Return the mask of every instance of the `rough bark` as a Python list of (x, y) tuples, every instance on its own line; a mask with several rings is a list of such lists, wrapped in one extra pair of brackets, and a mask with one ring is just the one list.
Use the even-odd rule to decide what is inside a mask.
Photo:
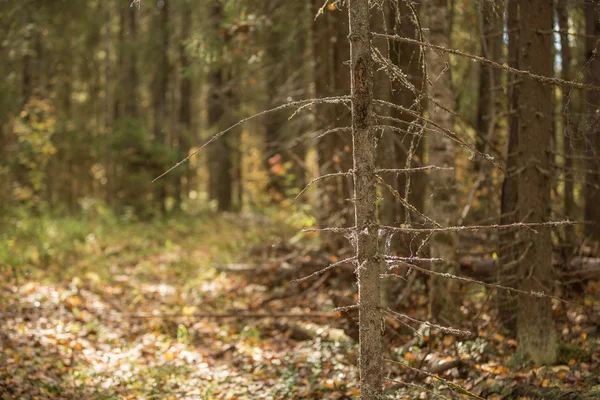
[[(572, 148), (573, 144), (571, 140), (573, 136), (572, 123), (570, 117), (569, 102), (570, 102), (568, 89), (562, 88), (562, 100), (563, 146), (564, 166), (564, 193), (563, 204), (565, 217), (570, 220), (575, 220), (574, 183)], [(568, 81), (571, 80), (571, 50), (567, 33), (569, 28), (568, 17), (567, 0), (558, 0), (556, 7), (559, 28), (561, 32), (560, 36), (561, 50), (561, 78)], [(567, 259), (572, 255), (575, 238), (574, 225), (567, 225), (564, 229), (564, 242), (563, 253)]]
[[(519, 196), (517, 204), (519, 220), (526, 222), (542, 222), (550, 220), (551, 192), (551, 177), (550, 154), (553, 130), (552, 87), (530, 79), (523, 79), (518, 112), (519, 124), (518, 165), (517, 185)], [(550, 299), (519, 295), (517, 311), (517, 331), (518, 349), (529, 356), (538, 364), (551, 364), (557, 359), (557, 341), (552, 316), (552, 305)], [(520, 68), (542, 76), (552, 76), (553, 69), (552, 56), (552, 37), (548, 35), (541, 35), (535, 31), (549, 30), (553, 29), (552, 4), (544, 0), (521, 0), (520, 5), (520, 45), (519, 64)], [(537, 233), (527, 230), (520, 231), (519, 235), (525, 243), (519, 247), (524, 256), (519, 264), (519, 290), (553, 293), (553, 278), (551, 233), (549, 229), (539, 229)]]
[[(507, 99), (509, 112), (509, 132), (507, 152), (506, 174), (502, 185), (501, 206), (501, 224), (506, 225), (517, 221), (516, 213), (518, 196), (517, 183), (515, 172), (518, 168), (517, 161), (519, 117), (516, 111), (518, 106), (521, 89), (516, 76), (508, 75), (508, 86)], [(499, 248), (509, 250), (497, 251), (502, 264), (498, 270), (497, 282), (509, 286), (515, 283), (512, 278), (515, 274), (514, 268), (503, 266), (516, 260), (519, 255), (514, 246), (509, 246), (517, 240), (513, 231), (509, 230), (499, 231)], [(508, 59), (509, 66), (513, 68), (519, 68), (519, 7), (518, 0), (507, 0)], [(498, 292), (495, 300), (498, 308), (500, 322), (512, 335), (516, 334), (515, 304), (513, 297), (504, 292)]]
[[(586, 153), (589, 157), (587, 161), (584, 194), (585, 200), (584, 218), (587, 223), (585, 227), (585, 235), (593, 241), (600, 242), (600, 172), (600, 126), (600, 91), (587, 91), (587, 109), (588, 121), (586, 125)], [(587, 1), (585, 5), (585, 12), (586, 32), (587, 36), (585, 42), (585, 59), (591, 61), (585, 72), (585, 82), (590, 85), (600, 86), (600, 45), (597, 40), (600, 35), (600, 4), (596, 1)]]
[[(426, 204), (427, 216), (443, 226), (451, 226), (456, 214), (456, 184), (455, 171), (436, 171), (429, 176), (432, 192)], [(452, 281), (436, 276), (430, 278), (429, 289), (429, 314), (435, 320), (446, 320), (452, 322), (457, 320), (459, 306), (456, 302), (458, 290), (457, 285)], [(448, 110), (453, 109), (453, 101), (450, 72), (446, 67), (449, 63), (448, 54), (427, 50), (427, 68), (430, 79), (433, 83), (429, 90), (429, 95), (442, 107)], [(423, 4), (424, 25), (429, 29), (428, 38), (430, 43), (450, 49), (449, 11), (446, 0), (427, 0)], [(450, 233), (438, 233), (431, 238), (430, 247), (431, 257), (444, 259), (444, 261), (433, 266), (438, 273), (454, 273), (457, 267), (457, 235)], [(455, 167), (455, 149), (453, 141), (438, 132), (434, 132), (427, 136), (428, 161), (432, 166)], [(429, 119), (445, 129), (452, 131), (454, 123), (453, 115), (430, 101), (427, 108)]]
[(375, 159), (376, 153), (374, 132), (372, 128), (373, 120), (373, 63), (372, 59), (369, 23), (369, 0), (350, 0), (348, 4), (349, 12), (351, 72), (352, 120), (353, 163), (354, 176), (355, 219), (356, 223), (359, 300), (359, 326), (360, 356), (359, 365), (361, 384), (361, 399), (368, 400), (382, 397), (382, 319), (380, 309), (380, 268), (381, 260), (378, 250), (377, 202), (375, 171)]
[[(349, 48), (347, 40), (348, 22), (341, 10), (326, 8), (323, 14), (315, 19), (313, 25), (313, 46), (315, 97), (325, 97), (347, 94), (347, 83), (349, 79), (349, 70), (345, 63), (349, 58)], [(351, 203), (347, 200), (352, 197), (351, 180), (345, 177), (324, 180), (321, 188), (318, 220), (320, 226), (340, 226), (352, 224)], [(319, 175), (348, 171), (353, 163), (350, 156), (350, 137), (346, 131), (329, 134), (320, 139), (317, 145)], [(350, 123), (350, 116), (346, 107), (342, 105), (317, 107), (315, 115), (317, 132), (321, 133), (337, 127), (348, 127)], [(347, 243), (337, 235), (324, 235), (324, 240), (330, 251), (336, 252)], [(312, 0), (312, 13), (314, 17), (323, 4), (321, 0)]]

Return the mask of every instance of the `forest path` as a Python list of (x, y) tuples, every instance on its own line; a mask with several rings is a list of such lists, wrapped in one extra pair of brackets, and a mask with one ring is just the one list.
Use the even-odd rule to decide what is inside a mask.
[[(328, 325), (324, 318), (289, 321), (279, 318), (248, 319), (211, 317), (212, 314), (238, 313), (241, 309), (264, 313), (309, 312), (313, 302), (305, 299), (297, 304), (286, 304), (286, 299), (270, 301), (267, 310), (261, 304), (273, 295), (265, 286), (246, 282), (243, 276), (216, 271), (211, 265), (218, 261), (240, 260), (247, 252), (246, 246), (281, 239), (282, 231), (275, 235), (262, 224), (248, 223), (243, 231), (232, 221), (209, 218), (195, 226), (191, 224), (158, 226), (133, 225), (103, 232), (88, 225), (89, 232), (63, 250), (56, 250), (44, 269), (35, 264), (35, 255), (16, 272), (11, 268), (2, 269), (0, 313), (0, 398), (56, 399), (169, 398), (210, 399), (283, 398), (319, 396), (341, 398), (356, 394), (356, 387), (348, 387), (346, 383), (355, 381), (353, 367), (348, 362), (343, 344), (317, 340), (293, 340), (289, 323), (311, 326), (313, 331)], [(39, 250), (22, 245), (23, 256)]]

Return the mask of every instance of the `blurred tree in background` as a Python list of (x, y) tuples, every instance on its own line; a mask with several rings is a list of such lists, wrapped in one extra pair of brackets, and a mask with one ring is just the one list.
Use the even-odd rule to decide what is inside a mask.
[[(139, 216), (159, 215), (200, 202), (224, 210), (242, 210), (288, 200), (316, 175), (350, 170), (349, 111), (340, 105), (311, 107), (289, 121), (286, 112), (272, 113), (231, 132), (163, 179), (151, 184), (152, 179), (194, 150), (215, 133), (260, 110), (303, 98), (348, 94), (347, 16), (339, 3), (289, 4), (276, 0), (262, 2), (217, 0), (203, 3), (154, 1), (132, 6), (128, 0), (91, 1), (74, 5), (64, 1), (30, 1), (5, 1), (2, 10), (2, 88), (0, 96), (2, 203), (4, 210), (22, 203), (55, 210), (78, 210), (81, 199), (94, 198), (120, 211), (129, 210)], [(480, 150), (501, 158), (507, 155), (508, 129), (514, 117), (502, 93), (510, 78), (493, 68), (451, 54), (455, 131), (468, 137)], [(563, 176), (555, 187), (554, 208), (564, 215), (562, 202), (570, 218), (594, 219), (594, 176), (595, 120), (584, 116), (596, 95), (570, 91), (567, 113), (555, 113), (556, 132), (567, 126), (574, 134), (555, 141), (556, 172)], [(447, 18), (454, 47), (503, 63), (508, 54), (504, 13), (509, 9), (498, 3), (468, 1), (455, 4)], [(457, 202), (461, 222), (498, 218), (502, 176), (487, 163), (470, 162), (457, 154)], [(342, 176), (323, 182), (303, 199), (318, 207), (318, 223), (351, 224), (351, 179)], [(388, 167), (398, 168), (408, 164), (421, 165), (427, 160), (422, 141), (394, 132), (383, 133), (380, 158)], [(385, 13), (372, 15), (372, 26), (380, 31), (419, 38), (418, 7), (401, 1), (385, 4)], [(587, 63), (595, 42), (570, 35), (570, 54), (555, 51), (555, 75), (561, 76), (560, 60), (566, 56), (573, 71), (585, 72), (571, 78), (592, 83), (597, 60)], [(423, 86), (419, 47), (401, 42), (379, 48), (401, 69), (416, 88)], [(389, 185), (421, 211), (428, 182), (427, 174), (401, 174)], [(586, 14), (581, 6), (558, 7), (562, 32), (569, 30), (594, 37), (593, 6)], [(381, 217), (386, 224), (402, 223), (414, 219), (394, 196), (384, 190)], [(412, 104), (417, 93), (397, 87), (377, 82), (377, 96), (405, 106)], [(394, 110), (383, 112), (403, 122), (408, 133), (415, 129), (414, 116)], [(332, 238), (332, 250), (344, 245)], [(593, 237), (592, 223), (585, 230)]]

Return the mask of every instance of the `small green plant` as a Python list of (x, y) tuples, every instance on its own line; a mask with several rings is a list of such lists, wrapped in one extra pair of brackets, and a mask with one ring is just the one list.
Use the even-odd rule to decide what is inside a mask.
[(511, 358), (511, 359), (507, 364), (507, 366), (511, 369), (520, 369), (529, 364), (530, 360), (525, 353), (520, 352), (516, 352)]
[(590, 360), (591, 356), (588, 351), (578, 346), (563, 343), (559, 345), (558, 356), (558, 363), (563, 364), (568, 364), (570, 360), (574, 359), (578, 362), (586, 362)]

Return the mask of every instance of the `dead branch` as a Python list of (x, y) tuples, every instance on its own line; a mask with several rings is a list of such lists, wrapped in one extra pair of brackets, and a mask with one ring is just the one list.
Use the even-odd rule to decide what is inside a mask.
[(331, 264), (328, 266), (309, 275), (308, 276), (291, 281), (292, 284), (297, 284), (322, 274), (345, 263), (354, 262), (357, 260), (357, 256), (353, 256), (336, 262)]
[(472, 334), (470, 331), (462, 330), (450, 327), (446, 327), (428, 322), (415, 319), (404, 314), (399, 313), (387, 308), (388, 309), (381, 309), (396, 319), (401, 321), (405, 320), (432, 328), (432, 329), (436, 329), (442, 332), (448, 333), (459, 336), (471, 336)]
[(380, 229), (395, 232), (429, 233), (442, 232), (455, 232), (468, 231), (475, 232), (488, 229), (496, 229), (501, 230), (510, 229), (525, 228), (533, 230), (534, 227), (558, 227), (568, 225), (575, 225), (580, 223), (578, 222), (571, 221), (565, 220), (567, 221), (556, 221), (537, 223), (517, 223), (505, 225), (496, 224), (492, 225), (456, 226), (441, 228), (422, 228), (400, 227), (380, 226)]
[(498, 284), (488, 283), (478, 280), (461, 276), (459, 276), (447, 273), (441, 273), (433, 271), (427, 268), (406, 262), (399, 262), (399, 264), (391, 265), (390, 268), (394, 268), (403, 267), (413, 269), (428, 275), (437, 276), (448, 279), (456, 280), (461, 282), (473, 284), (485, 287), (490, 289), (503, 290), (534, 297), (554, 299), (567, 304), (567, 301), (556, 296), (550, 295), (543, 292), (522, 290)]
[(315, 183), (316, 183), (322, 180), (331, 178), (352, 176), (354, 171), (350, 170), (346, 172), (340, 172), (327, 174), (317, 177), (313, 179), (299, 192), (295, 198), (296, 199), (297, 199), (311, 186)]
[(411, 366), (405, 363), (385, 358), (384, 357), (384, 361), (399, 365), (418, 373), (430, 377), (443, 383), (449, 387), (453, 391), (467, 396), (473, 398), (481, 400), (486, 400), (481, 397), (471, 392), (459, 385), (449, 381), (432, 372), (425, 371)]
[(491, 163), (500, 170), (504, 171), (503, 167), (496, 163), (493, 157), (488, 154), (483, 153), (479, 151), (472, 145), (466, 142), (462, 139), (454, 132), (441, 126), (427, 118), (424, 117), (418, 113), (404, 107), (382, 100), (375, 99), (374, 103), (396, 109), (409, 115), (425, 123), (433, 126), (441, 133), (468, 150), (472, 153), (477, 155)]
[(350, 101), (350, 96), (335, 96), (333, 97), (301, 100), (287, 103), (270, 109), (265, 110), (240, 120), (229, 127), (217, 133), (197, 149), (181, 160), (157, 177), (152, 180), (153, 183), (160, 179), (187, 161), (202, 150), (207, 146), (217, 140), (231, 130), (249, 121), (266, 114), (290, 108), (297, 107), (301, 109), (308, 106), (318, 104), (336, 104)]
[(397, 35), (393, 35), (377, 33), (373, 33), (373, 36), (394, 40), (415, 45), (429, 47), (444, 52), (484, 63), (494, 68), (501, 69), (507, 72), (539, 81), (540, 82), (557, 86), (569, 87), (576, 89), (596, 91), (600, 91), (600, 87), (592, 85), (569, 81), (566, 80), (533, 74), (527, 71), (516, 69), (487, 59), (483, 57), (470, 54), (454, 49), (450, 49), (413, 39), (405, 38)]
[(375, 173), (393, 173), (397, 174), (404, 173), (410, 173), (423, 171), (436, 170), (454, 170), (454, 168), (452, 167), (442, 167), (436, 166), (430, 165), (432, 166), (417, 167), (398, 169), (376, 169)]
[(385, 393), (390, 394), (403, 387), (408, 386), (413, 387), (426, 392), (430, 394), (435, 397), (447, 400), (451, 400), (449, 398), (443, 395), (437, 393), (423, 386), (416, 384), (402, 381), (395, 379), (387, 378), (383, 378), (386, 380), (395, 384), (385, 390)]

